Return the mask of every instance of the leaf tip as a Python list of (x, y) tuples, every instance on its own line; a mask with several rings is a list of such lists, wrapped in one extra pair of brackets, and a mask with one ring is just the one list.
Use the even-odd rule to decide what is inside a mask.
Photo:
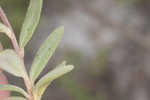
[(59, 26), (57, 30), (63, 33), (64, 33), (64, 26), (60, 26), (60, 28)]
[(74, 67), (73, 65), (68, 65), (66, 66), (70, 72), (71, 71), (75, 68)]

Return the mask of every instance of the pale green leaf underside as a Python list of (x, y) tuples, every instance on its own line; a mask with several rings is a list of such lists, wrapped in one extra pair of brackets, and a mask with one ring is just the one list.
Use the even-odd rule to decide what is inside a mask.
[[(44, 93), (46, 89), (51, 83), (51, 82), (51, 81), (44, 84), (43, 83), (43, 87), (42, 85), (41, 87), (36, 85), (35, 89), (37, 94), (38, 94), (39, 97), (37, 98), (41, 98), (42, 94)], [(56, 67), (57, 68), (58, 67), (65, 66), (66, 65), (66, 61), (63, 62)], [(36, 83), (39, 84), (40, 84), (40, 82)], [(43, 78), (44, 78), (44, 77), (43, 76)]]
[(25, 46), (31, 38), (34, 33), (35, 30), (39, 22), (40, 17), (41, 13), (42, 6), (43, 2), (43, 0), (30, 0), (30, 2), (27, 12), (24, 22), (22, 26), (22, 27), (19, 40), (19, 44), (20, 48), (24, 48)]
[(1, 68), (6, 71), (18, 77), (24, 77), (25, 73), (24, 65), (20, 58), (16, 53), (16, 52), (10, 49), (6, 49), (8, 50), (5, 50), (1, 52), (0, 53), (0, 68)]
[(9, 97), (3, 100), (28, 100), (22, 97), (12, 96), (13, 97)]
[(30, 73), (30, 77), (33, 84), (34, 82), (42, 71), (48, 62), (51, 57), (55, 51), (60, 41), (61, 40), (64, 33), (64, 27), (61, 27), (57, 28), (52, 34), (51, 33), (47, 39), (42, 45), (36, 55), (32, 65), (31, 68)]
[(67, 73), (71, 71), (71, 69), (72, 71), (74, 67), (71, 65), (65, 65), (65, 62), (63, 62), (54, 69), (41, 78), (37, 83), (35, 87), (35, 88), (38, 92), (39, 96), (40, 96), (44, 93), (45, 89), (49, 86), (47, 85), (51, 85), (49, 84), (54, 80)]
[(8, 85), (2, 85), (1, 83), (0, 87), (0, 91), (14, 91), (20, 93), (26, 97), (29, 97), (27, 93), (21, 88), (16, 86), (7, 84)]
[(10, 29), (6, 26), (4, 24), (0, 23), (0, 32), (3, 33), (4, 33), (10, 38), (12, 33), (11, 33)]

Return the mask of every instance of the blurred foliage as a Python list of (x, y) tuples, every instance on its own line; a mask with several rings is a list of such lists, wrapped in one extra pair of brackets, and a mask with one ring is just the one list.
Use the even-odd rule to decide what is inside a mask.
[(95, 96), (94, 96), (89, 93), (88, 92), (85, 88), (80, 87), (80, 84), (74, 80), (70, 77), (69, 76), (65, 76), (65, 78), (64, 76), (62, 80), (61, 78), (61, 83), (63, 86), (74, 99), (75, 100), (97, 100)]
[(92, 66), (94, 67), (90, 68), (89, 72), (90, 72), (94, 75), (102, 75), (106, 73), (108, 69), (107, 67), (108, 63), (109, 53), (110, 55), (110, 49), (106, 48), (101, 49), (98, 53), (97, 51), (97, 55), (95, 59), (92, 64)]
[[(74, 64), (76, 67), (75, 71), (77, 72), (79, 71), (80, 73), (81, 69), (79, 66), (83, 66), (87, 66), (86, 69), (87, 67), (86, 71), (87, 70), (89, 74), (98, 76), (101, 75), (106, 74), (104, 73), (108, 71), (107, 70), (108, 60), (111, 49), (107, 48), (101, 48), (101, 50), (97, 50), (99, 51), (95, 54), (97, 55), (92, 59), (88, 59), (86, 58), (90, 58), (85, 55), (83, 55), (83, 53), (79, 51), (74, 51), (72, 50), (68, 51), (67, 49), (65, 54), (64, 52), (64, 56), (67, 61)], [(84, 67), (83, 71), (86, 68)], [(90, 60), (89, 61), (89, 62), (86, 61)]]
[[(71, 78), (74, 76), (67, 76), (63, 77), (63, 78), (60, 82), (62, 85), (68, 92), (72, 96), (73, 100), (107, 100), (107, 96), (104, 95), (108, 94), (102, 89), (101, 91), (101, 89), (97, 91), (97, 88), (100, 87), (102, 88), (109, 84), (104, 84), (107, 83), (109, 80), (107, 76), (106, 78), (106, 72), (107, 74), (109, 70), (108, 65), (108, 60), (111, 49), (107, 48), (103, 48), (105, 49), (100, 49), (99, 52), (97, 52), (95, 57), (92, 59), (87, 59), (90, 57), (88, 57), (81, 52), (80, 51), (72, 50), (66, 50), (64, 54), (64, 56), (65, 58), (62, 59), (66, 59), (69, 63), (73, 63), (75, 65), (75, 69), (73, 74), (75, 77), (76, 78)], [(77, 81), (76, 79), (77, 77)], [(100, 90), (100, 94), (99, 92)]]
[(139, 4), (146, 3), (150, 3), (150, 1), (148, 0), (115, 0), (118, 1), (118, 2), (126, 5), (135, 4)]

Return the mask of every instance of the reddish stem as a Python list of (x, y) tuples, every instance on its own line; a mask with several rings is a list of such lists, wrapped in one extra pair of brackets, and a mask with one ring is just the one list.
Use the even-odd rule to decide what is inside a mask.
[(20, 49), (17, 41), (13, 30), (4, 12), (2, 8), (0, 6), (0, 16), (4, 24), (11, 30), (12, 34), (11, 40), (13, 45), (13, 46), (18, 54), (19, 55), (22, 57), (22, 55), (20, 53)]
[(9, 27), (10, 30), (14, 33), (12, 28), (4, 12), (2, 8), (0, 6), (0, 16), (4, 24), (8, 27)]
[[(12, 42), (14, 48), (17, 54), (19, 55), (23, 62), (24, 64), (24, 49), (20, 49), (17, 41), (13, 30), (4, 12), (2, 8), (0, 6), (0, 17), (5, 25), (11, 30), (12, 36), (10, 38)], [(26, 76), (24, 77), (24, 81), (27, 88), (28, 92), (30, 96), (29, 100), (34, 100), (33, 96), (32, 95), (32, 86), (29, 78), (27, 74), (27, 73), (26, 71)]]

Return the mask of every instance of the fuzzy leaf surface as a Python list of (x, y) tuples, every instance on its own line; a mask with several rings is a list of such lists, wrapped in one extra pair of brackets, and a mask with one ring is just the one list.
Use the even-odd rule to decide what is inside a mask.
[(0, 23), (0, 31), (1, 33), (5, 33), (10, 39), (12, 34), (10, 30), (7, 26), (4, 25), (4, 24)]
[(4, 85), (0, 85), (0, 91), (14, 91), (19, 93), (25, 96), (26, 97), (28, 97), (28, 94), (21, 88), (13, 85), (5, 84), (6, 85), (2, 84)]
[(11, 97), (6, 98), (8, 99), (3, 99), (6, 100), (28, 100), (22, 97), (13, 96)]
[(62, 62), (61, 64), (56, 67), (56, 68), (49, 72), (38, 81), (35, 87), (35, 88), (38, 92), (39, 96), (41, 96), (49, 85), (50, 85), (51, 82), (56, 79), (69, 72), (72, 70), (73, 70), (74, 67), (71, 65), (66, 65), (65, 66), (66, 62)]
[(8, 50), (5, 50), (1, 52), (0, 53), (0, 68), (6, 71), (7, 72), (12, 74), (18, 77), (24, 77), (25, 75), (25, 70), (24, 65), (22, 61), (15, 51), (10, 49), (6, 49)]
[(34, 82), (40, 74), (45, 67), (51, 57), (55, 51), (60, 41), (61, 40), (64, 33), (64, 27), (60, 27), (58, 28), (53, 32), (50, 34), (46, 40), (42, 45), (36, 55), (34, 59), (33, 63), (31, 67), (30, 74), (30, 78), (33, 84)]
[(19, 44), (20, 48), (24, 48), (25, 46), (31, 38), (34, 33), (35, 30), (39, 22), (42, 8), (43, 0), (30, 0), (30, 2), (27, 12), (24, 22), (22, 26), (22, 27), (19, 40)]

